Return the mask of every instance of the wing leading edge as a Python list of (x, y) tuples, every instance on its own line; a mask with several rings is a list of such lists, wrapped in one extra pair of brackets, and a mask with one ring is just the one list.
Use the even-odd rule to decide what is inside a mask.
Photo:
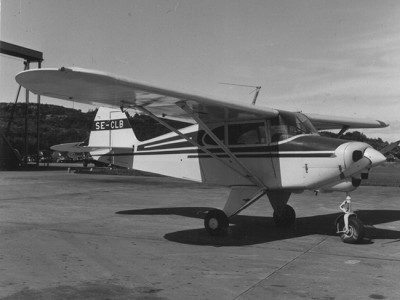
[[(275, 117), (279, 115), (279, 110), (260, 106), (246, 105), (223, 99), (167, 89), (159, 87), (143, 82), (136, 81), (102, 72), (77, 68), (63, 68), (57, 69), (53, 68), (24, 71), (16, 75), (16, 81), (21, 85), (36, 94), (88, 104), (112, 107), (144, 107), (157, 116), (187, 122), (194, 123), (193, 118), (180, 106), (184, 102), (200, 118), (205, 122), (219, 122), (229, 120), (248, 120), (264, 118), (266, 119)], [(326, 116), (314, 114), (305, 114), (318, 130), (350, 128), (379, 128), (388, 126), (384, 122), (372, 120), (356, 119), (345, 117)]]
[(276, 116), (280, 113), (276, 109), (254, 107), (212, 97), (204, 96), (157, 87), (146, 83), (135, 81), (105, 73), (77, 68), (62, 68), (58, 69), (40, 69), (21, 72), (16, 77), (17, 82), (35, 94), (89, 104), (112, 107), (138, 107), (143, 106), (157, 116), (185, 121), (193, 121), (186, 111), (180, 108), (179, 103), (185, 103), (205, 121), (219, 121), (235, 119), (244, 120), (264, 117), (268, 118)]
[(348, 128), (380, 128), (387, 127), (388, 124), (378, 120), (363, 119), (337, 116), (330, 116), (315, 114), (305, 114), (310, 120), (314, 126), (318, 130), (327, 130)]

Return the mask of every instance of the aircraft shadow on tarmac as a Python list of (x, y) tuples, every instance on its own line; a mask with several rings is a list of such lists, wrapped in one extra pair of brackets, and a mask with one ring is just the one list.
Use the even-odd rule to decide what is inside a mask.
[[(294, 226), (290, 228), (280, 228), (276, 227), (272, 217), (238, 215), (231, 218), (228, 237), (215, 237), (211, 236), (202, 228), (178, 231), (166, 234), (164, 238), (170, 241), (187, 244), (198, 245), (225, 246), (238, 246), (258, 244), (267, 242), (287, 239), (316, 234), (333, 236), (337, 236), (334, 221), (341, 213), (334, 213), (336, 214), (321, 215), (297, 218)], [(373, 225), (392, 222), (400, 220), (400, 210), (360, 210), (356, 212), (358, 216), (365, 224), (365, 238), (363, 244), (372, 244), (374, 239), (387, 239), (400, 240), (400, 231), (377, 228)], [(207, 207), (173, 207), (169, 208), (154, 208), (120, 211), (115, 213), (122, 215), (177, 215), (186, 217), (203, 219), (207, 211), (212, 208)]]

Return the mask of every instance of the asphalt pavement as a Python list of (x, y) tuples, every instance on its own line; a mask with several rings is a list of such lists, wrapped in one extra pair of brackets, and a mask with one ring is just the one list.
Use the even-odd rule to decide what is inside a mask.
[(345, 198), (344, 193), (321, 194), (316, 196), (311, 192), (293, 195), (289, 203), (296, 209), (297, 219), (295, 227), (287, 229), (276, 228), (272, 219), (272, 209), (266, 199), (262, 199), (232, 219), (228, 237), (221, 238), (210, 237), (202, 226), (205, 212), (211, 208), (222, 208), (229, 193), (229, 188), (203, 185), (170, 178), (82, 174), (69, 173), (66, 169), (54, 171), (30, 171), (0, 172), (0, 299), (249, 299), (400, 299), (400, 187), (381, 187), (363, 186), (351, 194), (353, 207), (366, 225), (366, 237), (360, 245), (343, 244), (336, 234), (333, 223), (339, 212), (338, 206)]

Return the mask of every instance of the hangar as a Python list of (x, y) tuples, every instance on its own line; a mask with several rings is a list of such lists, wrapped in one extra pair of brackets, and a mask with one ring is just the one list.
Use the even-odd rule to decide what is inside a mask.
[[(15, 109), (21, 90), (21, 86), (19, 86), (11, 115), (7, 123), (6, 128), (1, 128), (0, 133), (0, 170), (16, 169), (21, 161), (18, 153), (14, 149), (7, 139), (13, 119)], [(40, 69), (43, 61), (43, 52), (38, 51), (20, 46), (2, 41), (0, 41), (0, 53), (5, 55), (23, 59), (24, 70), (28, 70), (31, 63), (37, 63)], [(25, 96), (25, 111), (24, 116), (25, 120), (24, 137), (25, 150), (23, 154), (24, 158), (23, 164), (26, 165), (27, 161), (28, 151), (27, 147), (28, 143), (27, 141), (28, 137), (28, 115), (29, 91), (26, 89)], [(37, 143), (37, 152), (40, 151), (40, 107), (40, 96), (37, 96), (37, 137), (36, 135)], [(39, 160), (37, 160), (37, 167), (39, 164)]]

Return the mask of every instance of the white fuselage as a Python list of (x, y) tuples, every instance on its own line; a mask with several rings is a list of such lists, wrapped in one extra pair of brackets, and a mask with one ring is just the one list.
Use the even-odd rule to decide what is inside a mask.
[[(358, 186), (355, 181), (363, 170), (374, 163), (383, 161), (384, 157), (367, 144), (358, 142), (348, 142), (338, 139), (319, 136), (310, 124), (300, 122), (301, 115), (287, 113), (278, 120), (256, 120), (245, 122), (229, 122), (208, 124), (210, 130), (202, 130), (199, 125), (192, 125), (185, 128), (144, 141), (138, 141), (124, 113), (104, 108), (100, 108), (93, 125), (89, 143), (91, 147), (103, 147), (99, 150), (91, 152), (93, 158), (104, 163), (199, 182), (228, 186), (257, 186), (273, 190), (302, 191), (306, 189), (320, 189), (324, 191), (350, 191)], [(366, 149), (370, 149), (368, 155), (374, 157), (362, 158)], [(343, 173), (351, 167), (352, 174)]]

